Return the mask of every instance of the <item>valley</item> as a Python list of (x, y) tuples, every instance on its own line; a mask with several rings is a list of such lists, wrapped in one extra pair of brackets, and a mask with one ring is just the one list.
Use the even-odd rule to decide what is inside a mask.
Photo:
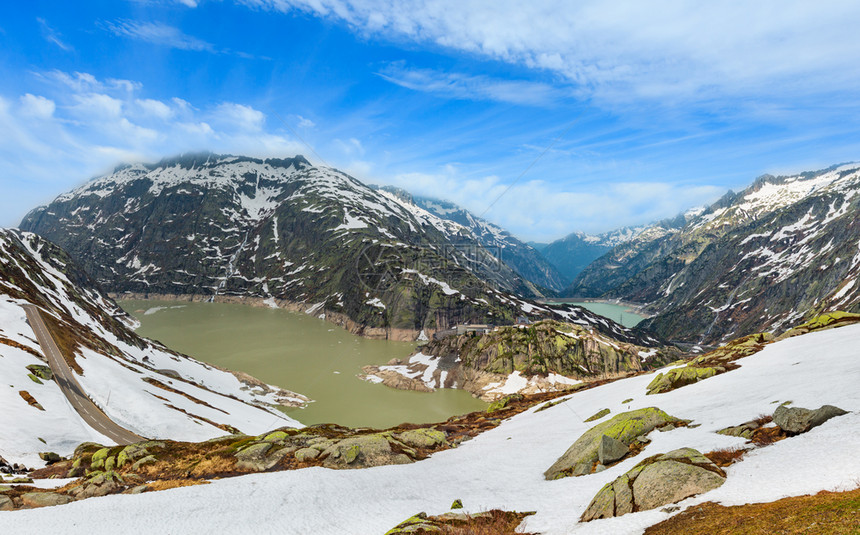
[(441, 421), (449, 417), (486, 408), (486, 404), (462, 390), (440, 389), (430, 393), (397, 390), (358, 379), (362, 366), (386, 364), (391, 359), (408, 357), (415, 347), (414, 343), (367, 339), (351, 334), (337, 326), (313, 316), (290, 311), (236, 304), (149, 300), (145, 301), (119, 301), (120, 305), (142, 323), (135, 333), (163, 342), (172, 348), (211, 364), (248, 373), (268, 383), (289, 389), (291, 385), (313, 401), (302, 408), (284, 408), (287, 414), (306, 425), (333, 423), (354, 427), (387, 428), (404, 422), (423, 423)]

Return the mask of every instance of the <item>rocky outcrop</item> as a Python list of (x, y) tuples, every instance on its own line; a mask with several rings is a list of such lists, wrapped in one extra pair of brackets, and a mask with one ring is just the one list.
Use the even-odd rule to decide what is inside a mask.
[(792, 434), (800, 434), (820, 425), (832, 418), (843, 415), (848, 414), (848, 412), (832, 405), (825, 405), (815, 410), (808, 409), (797, 407), (790, 407), (783, 405), (776, 409), (773, 416), (773, 420), (782, 430)]
[(633, 330), (618, 330), (617, 324), (606, 327), (613, 335), (583, 325), (552, 320), (544, 320), (528, 325), (499, 327), (484, 333), (468, 333), (434, 340), (423, 346), (404, 363), (400, 362), (381, 366), (366, 366), (363, 378), (397, 388), (424, 391), (440, 388), (461, 388), (486, 401), (492, 401), (513, 392), (524, 394), (572, 389), (581, 380), (613, 378), (654, 368), (676, 359), (681, 353), (676, 349), (659, 345), (658, 341)]
[(67, 504), (72, 501), (72, 498), (63, 494), (51, 492), (32, 492), (22, 494), (20, 498), (21, 502), (21, 508), (35, 508)]
[[(601, 444), (605, 435), (619, 442), (628, 447), (654, 429), (665, 426), (683, 422), (657, 408), (649, 407), (619, 414), (607, 421), (599, 424), (586, 431), (544, 474), (545, 479), (552, 480), (570, 476), (580, 476), (592, 473), (599, 462)], [(613, 447), (613, 453), (618, 453)]]
[(581, 519), (585, 523), (595, 519), (619, 516), (636, 511), (649, 510), (718, 488), (725, 482), (726, 476), (722, 470), (699, 452), (690, 448), (684, 448), (651, 457), (639, 463), (632, 469), (601, 489), (591, 501)]
[(513, 535), (518, 532), (517, 528), (525, 517), (532, 515), (535, 512), (527, 512), (523, 513), (497, 510), (475, 513), (447, 513), (440, 515), (430, 516), (423, 512), (414, 515), (386, 533), (385, 535), (440, 533), (455, 535), (472, 535), (476, 533), (491, 533), (495, 535)]
[(649, 395), (668, 392), (726, 372), (740, 366), (734, 363), (740, 359), (757, 353), (774, 339), (769, 333), (760, 333), (747, 336), (730, 342), (721, 347), (689, 361), (685, 366), (672, 369), (664, 373), (658, 373), (652, 381), (646, 388)]

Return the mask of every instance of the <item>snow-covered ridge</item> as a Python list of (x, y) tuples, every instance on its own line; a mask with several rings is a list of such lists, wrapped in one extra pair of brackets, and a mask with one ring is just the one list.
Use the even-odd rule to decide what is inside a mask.
[[(37, 452), (49, 450), (65, 455), (83, 441), (110, 443), (108, 439), (84, 424), (68, 403), (57, 384), (50, 380), (34, 381), (27, 366), (44, 366), (46, 362), (21, 305), (31, 303), (39, 306), (46, 318), (74, 329), (76, 340), (80, 341), (75, 361), (82, 371), (77, 378), (87, 396), (114, 421), (141, 436), (185, 440), (203, 440), (225, 434), (229, 426), (253, 434), (281, 425), (301, 426), (273, 407), (279, 404), (302, 404), (306, 398), (208, 365), (175, 353), (156, 343), (137, 337), (122, 324), (123, 314), (114, 302), (86, 283), (86, 278), (57, 247), (30, 233), (0, 230), (0, 375), (8, 386), (0, 390), (0, 406), (4, 407), (3, 431), (0, 435), (0, 452), (8, 461), (39, 465)], [(44, 410), (29, 405), (20, 392), (28, 392)]]

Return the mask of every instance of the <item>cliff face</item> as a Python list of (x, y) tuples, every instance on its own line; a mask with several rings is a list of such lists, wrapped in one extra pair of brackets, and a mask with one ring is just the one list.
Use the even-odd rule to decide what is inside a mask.
[(582, 380), (610, 378), (655, 368), (677, 359), (681, 355), (677, 349), (665, 347), (647, 347), (630, 342), (623, 342), (577, 324), (546, 320), (532, 325), (503, 327), (486, 334), (464, 334), (430, 342), (406, 362), (392, 362), (388, 366), (366, 367), (365, 372), (391, 387), (427, 391), (437, 388), (462, 388), (483, 399), (493, 400), (505, 394), (560, 390), (569, 388)]

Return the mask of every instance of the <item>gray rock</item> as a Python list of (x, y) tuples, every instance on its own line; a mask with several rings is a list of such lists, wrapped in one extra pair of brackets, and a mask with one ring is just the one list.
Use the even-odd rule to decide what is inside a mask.
[(261, 442), (247, 447), (237, 453), (237, 468), (241, 470), (264, 471), (273, 467), (287, 455), (295, 450), (295, 447), (287, 447), (278, 449), (270, 452), (273, 448), (274, 444), (270, 442)]
[(380, 434), (371, 434), (347, 438), (339, 441), (322, 452), (324, 459), (323, 466), (331, 468), (360, 468), (393, 464), (404, 464), (413, 462), (408, 456), (395, 453), (386, 437)]
[(671, 460), (653, 463), (644, 469), (633, 482), (633, 492), (638, 510), (646, 510), (677, 502), (694, 495), (700, 494), (719, 487), (725, 482), (725, 478), (714, 472), (699, 466)]
[(30, 493), (26, 493), (21, 496), (22, 508), (34, 508), (59, 505), (70, 503), (72, 499), (71, 497), (61, 494), (50, 492), (32, 492)]
[(638, 510), (646, 510), (677, 502), (691, 496), (709, 491), (722, 485), (725, 480), (725, 474), (708, 459), (694, 449), (683, 448), (665, 454), (651, 457), (639, 463), (632, 469), (601, 489), (590, 503), (582, 517), (582, 521), (618, 516)]
[(598, 451), (598, 457), (600, 464), (607, 465), (620, 459), (627, 455), (629, 451), (628, 445), (621, 441), (604, 434), (602, 436)]
[(594, 464), (598, 459), (602, 437), (606, 435), (628, 445), (638, 437), (647, 434), (655, 428), (679, 420), (654, 407), (649, 407), (619, 414), (612, 418), (596, 425), (584, 433), (544, 474), (547, 481), (571, 475), (575, 476), (589, 474)]
[(796, 434), (803, 433), (822, 424), (831, 418), (847, 414), (847, 412), (837, 407), (830, 405), (824, 405), (818, 409), (813, 410), (797, 407), (779, 406), (773, 414), (773, 421), (783, 430), (787, 432)]
[(0, 495), (0, 511), (9, 511), (14, 509), (14, 505), (12, 499), (4, 495)]
[(304, 462), (315, 459), (320, 455), (320, 450), (313, 448), (301, 448), (294, 453), (295, 458), (300, 462)]

